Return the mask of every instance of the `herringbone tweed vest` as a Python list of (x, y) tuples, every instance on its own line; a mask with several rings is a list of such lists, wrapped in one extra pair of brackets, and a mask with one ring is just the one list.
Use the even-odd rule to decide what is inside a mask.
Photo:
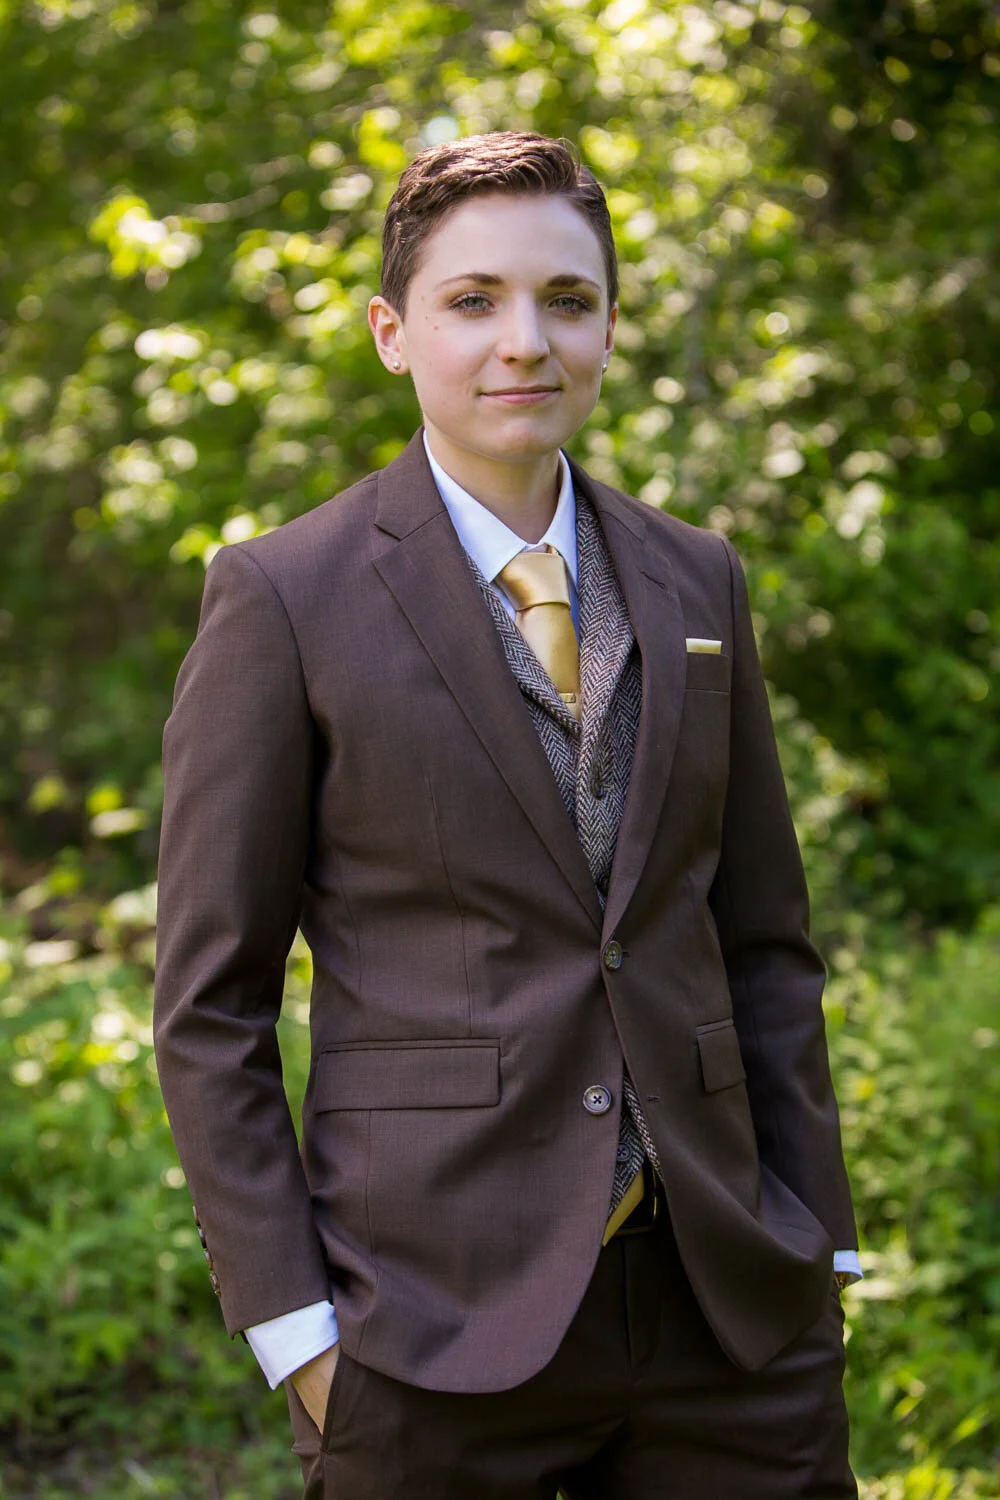
[[(627, 610), (597, 516), (589, 502), (576, 495), (582, 723), (578, 723), (559, 696), (551, 680), (477, 565), (468, 559), (500, 635), (509, 666), (519, 686), (568, 811), (573, 820), (603, 909), (632, 766), (642, 699), (641, 659)], [(617, 1206), (644, 1152), (658, 1170), (656, 1152), (643, 1119), (637, 1095), (626, 1072), (618, 1158), (609, 1213)]]

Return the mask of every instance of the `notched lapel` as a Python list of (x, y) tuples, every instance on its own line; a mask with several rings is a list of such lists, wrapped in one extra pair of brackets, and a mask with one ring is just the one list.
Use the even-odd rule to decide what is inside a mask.
[(683, 612), (670, 559), (651, 526), (621, 503), (614, 493), (590, 479), (577, 465), (573, 465), (574, 482), (594, 503), (616, 571), (642, 658), (642, 702), (635, 753), (610, 879), (603, 930), (613, 932), (624, 913), (640, 879), (660, 817), (679, 732), (687, 662)]
[(419, 431), (402, 455), (379, 474), (376, 524), (386, 545), (372, 561), (503, 778), (599, 931), (602, 919), (600, 905), (579, 841), (541, 744), (506, 659), (500, 638), (430, 472)]

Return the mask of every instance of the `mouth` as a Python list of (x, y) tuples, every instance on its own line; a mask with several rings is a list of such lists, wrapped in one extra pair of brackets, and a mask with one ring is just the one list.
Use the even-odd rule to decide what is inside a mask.
[(484, 396), (510, 404), (534, 404), (558, 392), (559, 387), (539, 386), (535, 386), (510, 388), (483, 392)]

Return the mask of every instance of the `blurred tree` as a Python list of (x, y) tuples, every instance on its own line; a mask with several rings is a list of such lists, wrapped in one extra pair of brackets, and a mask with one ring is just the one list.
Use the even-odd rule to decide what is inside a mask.
[(862, 766), (855, 833), (840, 854), (844, 899), (933, 920), (966, 920), (998, 883), (998, 580), (997, 396), (992, 363), (1000, 301), (994, 225), (1000, 203), (1000, 22), (986, 0), (925, 0), (819, 5), (539, 1), (513, 8), (411, 1), (225, 5), (214, 0), (50, 0), (0, 9), (6, 85), (0, 111), (7, 321), (0, 367), (0, 846), (9, 885), (49, 875), (67, 893), (83, 876), (110, 891), (147, 878), (155, 849), (158, 741), (174, 673), (195, 625), (202, 565), (217, 546), (283, 522), (395, 455), (419, 418), (408, 388), (387, 379), (368, 344), (363, 307), (377, 283), (379, 216), (404, 160), (428, 140), (511, 125), (571, 136), (607, 187), (623, 260), (623, 319), (604, 397), (574, 451), (598, 476), (730, 535), (749, 561), (768, 671), (825, 736)]

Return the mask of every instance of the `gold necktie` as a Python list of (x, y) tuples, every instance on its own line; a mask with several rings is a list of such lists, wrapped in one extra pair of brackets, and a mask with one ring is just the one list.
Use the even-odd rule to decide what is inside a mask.
[(548, 545), (546, 552), (521, 551), (496, 577), (516, 607), (515, 622), (555, 686), (560, 696), (577, 719), (581, 719), (581, 698), (578, 642), (572, 619), (568, 575), (564, 559), (556, 549)]

